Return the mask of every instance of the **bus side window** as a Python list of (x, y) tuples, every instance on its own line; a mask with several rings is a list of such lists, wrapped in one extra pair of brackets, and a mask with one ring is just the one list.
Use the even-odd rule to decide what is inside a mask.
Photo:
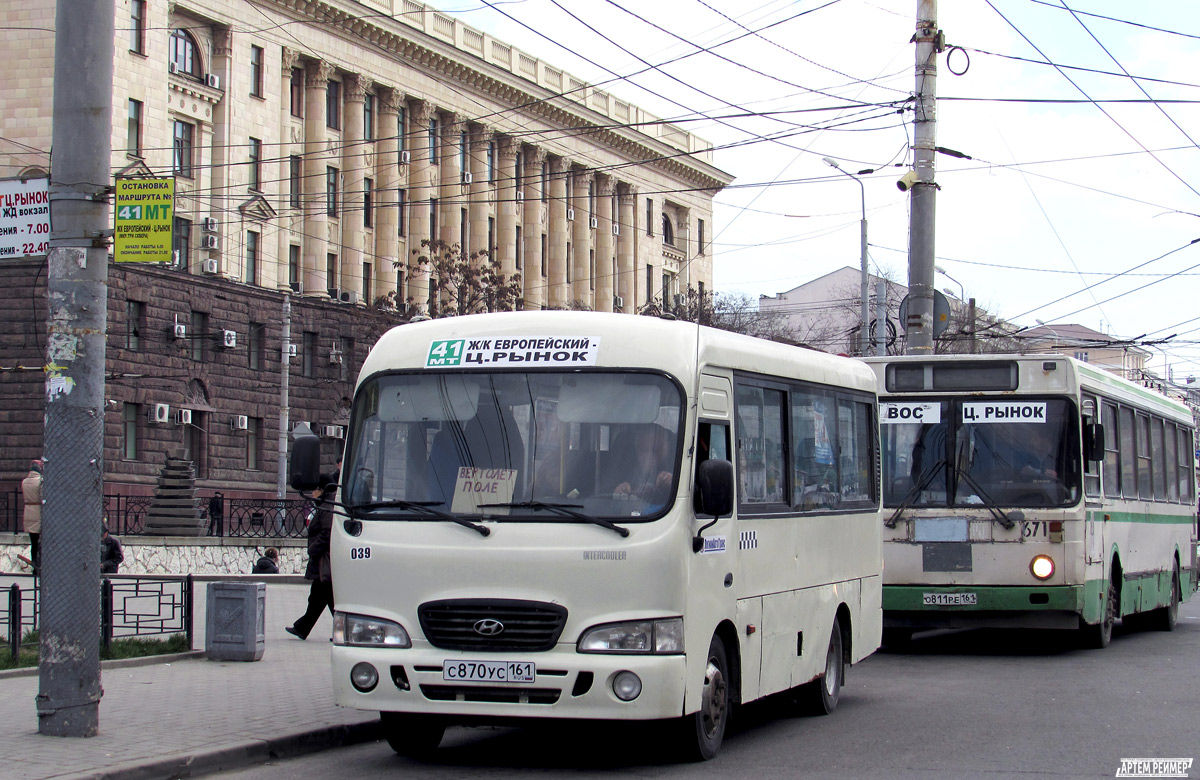
[(716, 459), (729, 460), (729, 430), (726, 424), (701, 422), (698, 428), (697, 442), (696, 465), (708, 459)]

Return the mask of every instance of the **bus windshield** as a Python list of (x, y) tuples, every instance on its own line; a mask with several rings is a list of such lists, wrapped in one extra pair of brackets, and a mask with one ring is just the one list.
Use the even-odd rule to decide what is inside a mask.
[(627, 521), (660, 517), (671, 502), (680, 470), (681, 389), (664, 375), (641, 372), (586, 372), (470, 373), (428, 372), (377, 375), (363, 382), (356, 395), (342, 473), (342, 500), (349, 511), (364, 520), (428, 519), (433, 512), (487, 518), (571, 522), (578, 514)]
[(1080, 451), (1078, 427), (1071, 403), (1062, 399), (1021, 399), (981, 400), (976, 398), (933, 401), (880, 403), (885, 506), (947, 507), (952, 506), (1049, 507), (1073, 505), (1080, 496)]

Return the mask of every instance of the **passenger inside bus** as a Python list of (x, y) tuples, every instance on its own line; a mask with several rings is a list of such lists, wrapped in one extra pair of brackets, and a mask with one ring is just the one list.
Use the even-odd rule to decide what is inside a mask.
[(618, 500), (637, 498), (649, 505), (660, 507), (665, 504), (668, 498), (673, 476), (670, 460), (672, 437), (666, 429), (656, 424), (643, 424), (629, 427), (618, 435), (613, 446), (607, 454), (600, 491), (609, 492)]

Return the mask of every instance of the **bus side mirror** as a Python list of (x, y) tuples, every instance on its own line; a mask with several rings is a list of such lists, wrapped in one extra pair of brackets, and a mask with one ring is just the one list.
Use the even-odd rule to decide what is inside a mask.
[(695, 510), (697, 515), (720, 517), (732, 514), (734, 493), (733, 466), (731, 461), (719, 459), (709, 459), (699, 464), (695, 486)]
[(305, 433), (294, 436), (290, 466), (290, 484), (293, 489), (305, 493), (324, 486), (320, 484), (320, 439), (312, 433)]
[(1098, 423), (1088, 423), (1084, 429), (1084, 456), (1087, 461), (1096, 462), (1104, 460), (1105, 455), (1104, 448), (1105, 437), (1103, 424)]

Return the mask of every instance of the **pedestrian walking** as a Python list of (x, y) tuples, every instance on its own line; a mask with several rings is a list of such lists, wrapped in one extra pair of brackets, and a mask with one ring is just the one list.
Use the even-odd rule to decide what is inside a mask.
[(223, 516), (223, 495), (220, 491), (216, 491), (210, 499), (208, 506), (209, 522), (207, 532), (207, 536), (223, 536), (222, 522)]
[(40, 538), (42, 499), (42, 471), (43, 461), (39, 459), (34, 459), (31, 464), (30, 470), (21, 484), (24, 507), (24, 528), (30, 539), (30, 552), (29, 561), (35, 575), (40, 572)]
[(304, 576), (311, 581), (307, 612), (284, 630), (302, 640), (306, 639), (326, 607), (333, 613), (334, 603), (330, 561), (330, 544), (332, 528), (332, 499), (337, 487), (336, 479), (331, 475), (321, 475), (320, 482), (322, 486), (314, 490), (310, 494), (315, 503), (308, 522), (308, 551), (309, 559)]
[(113, 574), (118, 573), (119, 566), (123, 561), (123, 549), (119, 540), (115, 537), (111, 536), (106, 521), (102, 526), (101, 551), (101, 558), (100, 573)]
[(251, 574), (279, 574), (278, 564), (279, 554), (277, 549), (273, 547), (268, 547), (254, 565)]

